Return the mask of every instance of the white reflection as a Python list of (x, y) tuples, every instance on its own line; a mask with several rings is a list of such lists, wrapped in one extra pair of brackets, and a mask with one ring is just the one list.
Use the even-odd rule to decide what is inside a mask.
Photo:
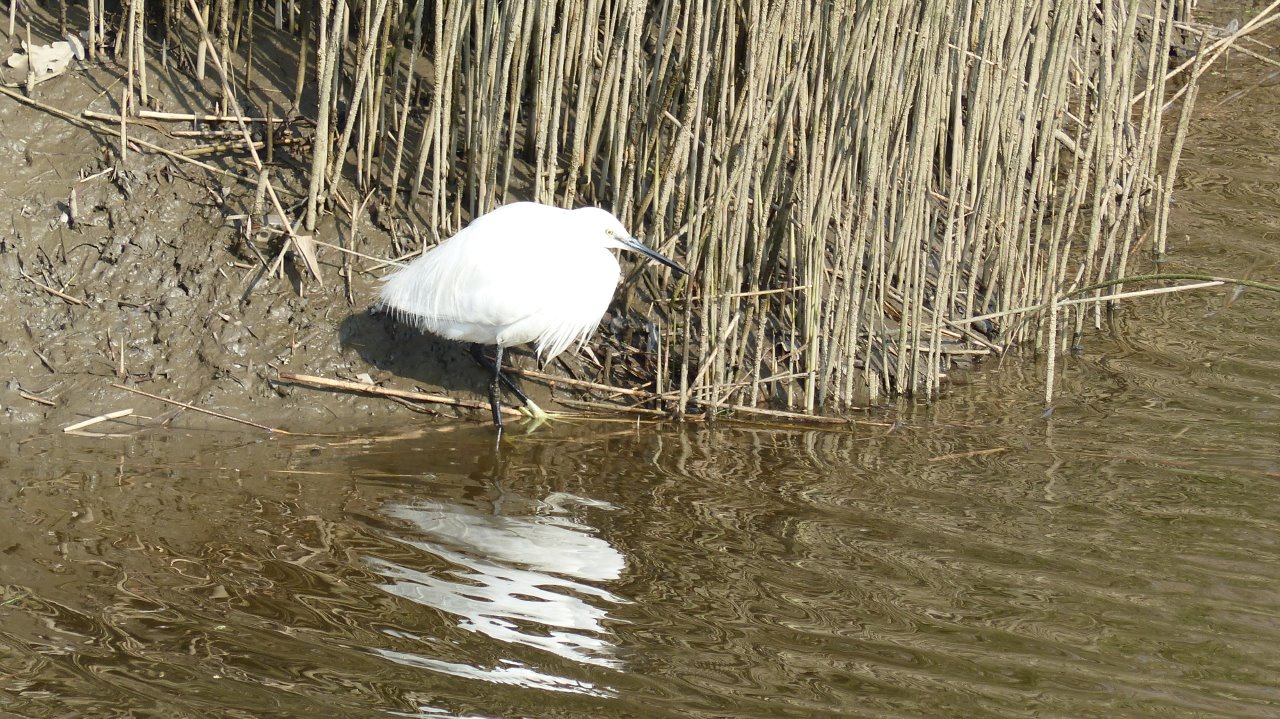
[[(610, 635), (603, 623), (608, 615), (603, 605), (625, 601), (592, 583), (619, 579), (626, 563), (622, 554), (593, 533), (593, 529), (561, 514), (495, 515), (448, 503), (424, 502), (412, 505), (390, 505), (385, 514), (413, 525), (414, 531), (395, 538), (449, 564), (448, 570), (423, 571), (378, 558), (369, 558), (373, 569), (392, 580), (382, 587), (390, 593), (461, 618), (459, 626), (502, 642), (536, 648), (572, 661), (606, 667), (616, 667)], [(527, 668), (504, 667), (483, 678), (502, 683), (524, 681), (547, 688), (570, 680), (551, 677), (533, 678)], [(563, 504), (590, 502), (567, 495), (556, 495), (539, 504), (543, 510), (558, 510)], [(445, 663), (417, 658), (415, 662), (431, 661), (434, 669), (446, 671)], [(559, 690), (580, 691), (586, 687), (560, 685)], [(481, 670), (467, 666), (468, 676)], [(405, 663), (405, 656), (388, 657)]]
[(601, 690), (591, 683), (542, 673), (523, 665), (510, 664), (484, 669), (457, 662), (449, 662), (392, 650), (374, 649), (375, 653), (400, 664), (425, 669), (459, 677), (489, 681), (494, 683), (546, 690), (606, 697), (614, 695), (611, 691)]

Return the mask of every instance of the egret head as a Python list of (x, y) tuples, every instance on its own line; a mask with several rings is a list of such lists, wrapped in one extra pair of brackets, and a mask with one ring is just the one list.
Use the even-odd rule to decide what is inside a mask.
[(611, 213), (601, 208), (593, 207), (586, 207), (571, 211), (582, 228), (592, 240), (597, 238), (603, 247), (611, 249), (622, 249), (640, 253), (682, 274), (687, 274), (686, 270), (672, 260), (645, 245), (629, 233), (620, 221)]

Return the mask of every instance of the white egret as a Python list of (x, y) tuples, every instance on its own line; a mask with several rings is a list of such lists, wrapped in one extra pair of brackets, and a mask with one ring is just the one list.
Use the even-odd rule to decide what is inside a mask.
[(607, 210), (592, 207), (569, 210), (533, 202), (520, 202), (502, 206), (474, 219), (468, 226), (386, 279), (377, 305), (402, 321), (447, 339), (472, 343), (473, 351), (479, 356), (479, 345), (496, 345), (495, 371), (488, 391), (494, 422), (500, 433), (499, 383), (505, 381), (536, 415), (542, 412), (501, 373), (503, 349), (533, 341), (540, 361), (549, 361), (575, 342), (586, 343), (606, 311), (622, 274), (612, 248), (636, 251), (683, 274), (686, 270), (630, 235), (619, 220)]

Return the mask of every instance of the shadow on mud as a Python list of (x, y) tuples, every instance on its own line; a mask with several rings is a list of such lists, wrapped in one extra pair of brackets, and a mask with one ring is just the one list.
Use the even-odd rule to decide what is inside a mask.
[[(487, 398), (488, 371), (480, 367), (471, 356), (467, 344), (442, 339), (398, 321), (381, 312), (365, 309), (351, 314), (342, 321), (339, 330), (339, 338), (343, 351), (355, 351), (368, 366), (397, 377), (396, 385), (414, 384), (455, 392), (472, 393), (477, 400)], [(524, 356), (526, 351), (516, 350), (507, 356)], [(486, 356), (491, 357), (492, 353), (486, 349)]]

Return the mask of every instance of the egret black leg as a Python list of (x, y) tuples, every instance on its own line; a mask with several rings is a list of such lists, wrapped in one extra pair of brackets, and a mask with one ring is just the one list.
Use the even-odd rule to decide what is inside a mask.
[[(508, 377), (505, 373), (501, 373), (501, 348), (499, 347), (498, 359), (494, 364), (500, 381), (511, 391), (516, 395), (525, 406), (529, 406), (531, 401), (515, 382)], [(473, 342), (470, 346), (471, 353), (473, 357), (482, 367), (489, 368), (491, 363), (484, 357), (481, 345)]]
[(496, 348), (496, 354), (494, 364), (494, 375), (490, 385), (490, 398), (492, 413), (494, 424), (500, 434), (503, 426), (501, 417), (500, 400), (500, 379), (504, 377), (501, 372), (501, 365), (503, 349), (499, 344)]

